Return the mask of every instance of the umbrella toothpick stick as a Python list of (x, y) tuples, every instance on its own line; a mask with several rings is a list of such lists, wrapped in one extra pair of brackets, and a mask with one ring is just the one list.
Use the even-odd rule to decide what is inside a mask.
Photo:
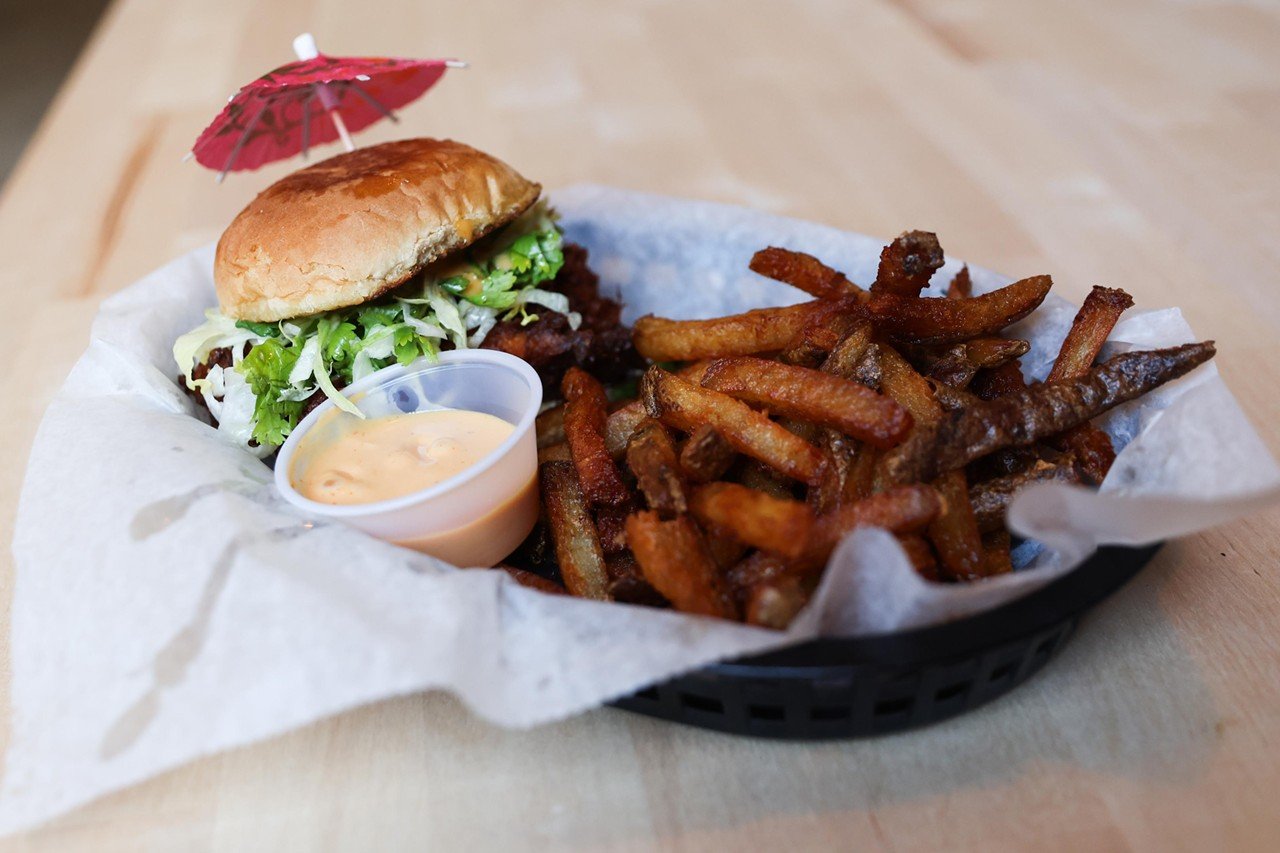
[[(322, 83), (317, 83), (314, 89), (325, 110), (333, 123), (344, 146), (347, 151), (354, 151), (355, 147), (347, 128), (337, 107), (337, 100), (330, 87)], [(294, 38), (293, 47), (295, 54), (301, 62), (312, 59), (320, 55), (315, 39), (311, 33), (304, 33)]]
[(348, 152), (355, 150), (355, 147), (339, 111), (335, 107), (327, 111), (337, 131), (343, 144)]

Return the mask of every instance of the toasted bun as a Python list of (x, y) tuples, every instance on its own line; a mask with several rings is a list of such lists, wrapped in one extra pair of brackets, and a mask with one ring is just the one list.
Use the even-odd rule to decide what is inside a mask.
[(410, 139), (347, 152), (291, 174), (266, 189), (235, 218), (218, 243), (213, 274), (222, 311), (233, 318), (256, 321), (276, 321), (363, 303), (405, 282), (428, 264), (475, 241), (516, 218), (538, 198), (540, 188), (497, 159), (468, 146), (448, 140)]

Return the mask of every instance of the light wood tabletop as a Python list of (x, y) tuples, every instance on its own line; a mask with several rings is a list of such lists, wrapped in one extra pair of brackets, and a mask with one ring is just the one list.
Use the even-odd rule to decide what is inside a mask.
[[(41, 412), (82, 348), (99, 301), (172, 257), (211, 241), (256, 191), (298, 165), (296, 160), (214, 184), (211, 172), (178, 160), (235, 87), (288, 58), (291, 37), (310, 29), (332, 53), (464, 57), (472, 63), (404, 112), (402, 126), (383, 124), (359, 136), (361, 144), (409, 135), (450, 135), (495, 153), (550, 188), (586, 181), (745, 205), (887, 237), (911, 227), (936, 230), (949, 253), (1016, 276), (1051, 272), (1061, 294), (1078, 301), (1093, 283), (1123, 286), (1145, 307), (1180, 305), (1198, 334), (1219, 341), (1218, 367), (1273, 451), (1280, 450), (1280, 157), (1280, 9), (1259, 2), (1122, 0), (733, 3), (707, 0), (631, 3), (420, 2), (120, 0), (109, 12), (0, 199), (0, 298), (5, 309), (0, 524), (8, 540), (25, 461)], [(871, 741), (794, 744), (732, 738), (604, 709), (526, 733), (485, 726), (452, 699), (432, 693), (383, 702), (249, 748), (213, 756), (82, 808), (8, 844), (14, 849), (465, 849), (542, 847), (715, 849), (798, 848), (1280, 849), (1280, 513), (1272, 512), (1168, 545), (1141, 576), (1098, 610), (1054, 665), (1005, 699), (941, 726)], [(6, 610), (12, 596), (12, 558), (5, 548), (0, 574)]]

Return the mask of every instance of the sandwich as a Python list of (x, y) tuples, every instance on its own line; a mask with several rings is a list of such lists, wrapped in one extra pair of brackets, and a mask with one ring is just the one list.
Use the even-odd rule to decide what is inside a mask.
[(340, 389), (388, 365), (435, 358), (444, 349), (471, 347), (498, 348), (530, 361), (552, 390), (565, 370), (576, 365), (602, 376), (620, 379), (638, 362), (616, 301), (602, 297), (583, 248), (565, 242), (554, 212), (540, 197), (540, 188), (500, 160), (464, 144), (447, 140), (409, 139), (348, 152), (293, 173), (264, 190), (232, 221), (217, 245), (213, 273), (219, 307), (207, 310), (205, 322), (178, 338), (173, 349), (182, 384), (211, 415), (221, 433), (262, 458), (272, 454), (307, 413), (326, 399), (352, 409)]

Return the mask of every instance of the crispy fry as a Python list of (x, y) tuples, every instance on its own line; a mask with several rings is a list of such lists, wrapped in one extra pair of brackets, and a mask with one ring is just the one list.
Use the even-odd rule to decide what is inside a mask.
[(868, 305), (873, 323), (893, 340), (907, 343), (938, 344), (954, 343), (985, 335), (994, 335), (1007, 326), (1023, 318), (1037, 307), (1049, 292), (1052, 280), (1047, 276), (1034, 276), (981, 296), (957, 300), (903, 296), (889, 293), (875, 293)]
[(620, 407), (607, 416), (604, 437), (606, 448), (612, 458), (617, 459), (624, 455), (631, 435), (637, 426), (649, 416), (640, 400), (633, 400)]
[(820, 514), (830, 511), (847, 500), (847, 495), (854, 493), (854, 487), (850, 485), (859, 449), (858, 443), (836, 430), (826, 429), (822, 435), (819, 445), (826, 459), (819, 481), (808, 489), (807, 501), (815, 513)]
[(980, 371), (971, 382), (970, 390), (980, 399), (991, 400), (1017, 392), (1026, 387), (1026, 382), (1021, 370), (1020, 362), (1015, 359), (994, 368)]
[(537, 457), (539, 463), (550, 461), (565, 461), (572, 462), (572, 460), (567, 443), (562, 442), (560, 443), (537, 449)]
[[(980, 536), (968, 498), (967, 484), (963, 470), (948, 472), (934, 482), (944, 501), (943, 510), (929, 526), (928, 535), (936, 550), (944, 575), (958, 579), (970, 579), (981, 576), (982, 556)], [(942, 409), (934, 395), (932, 386), (896, 351), (886, 345), (881, 352), (883, 390), (908, 409), (919, 424), (919, 431), (931, 431), (943, 415)]]
[(1133, 298), (1121, 289), (1094, 286), (1080, 308), (1063, 342), (1058, 355), (1046, 381), (1052, 382), (1079, 377), (1089, 370), (1122, 313), (1133, 305)]
[(792, 478), (807, 482), (815, 480), (823, 460), (819, 450), (734, 398), (716, 391), (693, 384), (654, 366), (645, 373), (640, 386), (641, 398), (651, 416), (686, 432), (691, 432), (704, 424), (716, 429), (726, 441), (738, 451), (761, 461)]
[(630, 516), (627, 523), (627, 538), (645, 579), (680, 611), (732, 619), (737, 617), (736, 607), (708, 551), (700, 531), (687, 515), (663, 522), (653, 511), (640, 511)]
[(795, 498), (793, 481), (784, 476), (768, 466), (754, 459), (748, 459), (743, 462), (737, 478), (744, 485), (778, 498)]
[(700, 525), (708, 551), (719, 572), (726, 572), (741, 560), (750, 548), (739, 540), (735, 536), (714, 526), (705, 523)]
[(562, 383), (562, 392), (565, 398), (564, 429), (568, 446), (584, 493), (593, 505), (619, 505), (630, 499), (630, 493), (608, 451), (604, 436), (607, 417), (607, 402), (603, 386), (589, 374), (576, 367), (572, 367), (565, 373)]
[(967, 482), (963, 468), (941, 475), (934, 483), (945, 503), (945, 510), (928, 527), (928, 537), (936, 549), (943, 574), (947, 577), (958, 580), (972, 580), (983, 576), (985, 566), (980, 535), (969, 496)]
[(938, 420), (941, 414), (941, 409), (931, 385), (893, 348), (887, 345), (879, 348), (882, 391), (910, 413), (915, 422), (924, 425), (930, 424)]
[(945, 261), (944, 254), (935, 234), (922, 231), (909, 231), (901, 234), (882, 250), (876, 279), (871, 288), (872, 295), (893, 294), (906, 297), (918, 297), (936, 270), (942, 267)]
[(904, 534), (897, 537), (903, 549), (916, 572), (926, 579), (934, 581), (941, 580), (936, 554), (926, 538), (917, 534)]
[(562, 403), (541, 413), (536, 418), (535, 425), (537, 448), (541, 449), (563, 443), (565, 438), (563, 426), (564, 408)]
[(519, 585), (537, 590), (544, 593), (559, 595), (568, 595), (568, 591), (561, 585), (556, 582), (527, 570), (503, 564), (499, 564), (495, 569), (505, 572), (516, 581)]
[(814, 313), (801, 333), (779, 356), (779, 360), (786, 363), (815, 368), (821, 365), (845, 337), (861, 325), (866, 324), (865, 313), (857, 309), (856, 301), (830, 301), (826, 310)]
[(980, 369), (992, 369), (1025, 355), (1031, 349), (1028, 341), (997, 338), (977, 338), (970, 341), (952, 346), (939, 358), (931, 360), (928, 369), (928, 377), (954, 388), (966, 388)]
[(828, 267), (816, 258), (804, 253), (776, 247), (769, 247), (755, 253), (749, 265), (751, 270), (767, 277), (790, 285), (819, 298), (836, 299), (852, 296), (865, 301), (866, 292), (848, 280), (843, 274)]
[(904, 438), (911, 426), (911, 417), (892, 400), (857, 383), (825, 372), (748, 357), (716, 360), (709, 368), (703, 381), (704, 385), (750, 403), (768, 407), (771, 411), (834, 428), (881, 448), (894, 446)]
[(946, 414), (936, 429), (919, 429), (886, 457), (886, 483), (926, 482), (1001, 448), (1028, 446), (1045, 437), (1056, 434), (1183, 375), (1213, 357), (1215, 350), (1212, 341), (1152, 351), (1123, 353), (1074, 380), (1043, 384)]
[(787, 560), (779, 555), (756, 551), (731, 567), (725, 574), (726, 582), (739, 606), (745, 607), (751, 588), (777, 579), (787, 573)]
[(696, 428), (681, 449), (679, 459), (681, 468), (688, 479), (696, 483), (710, 482), (721, 478), (733, 463), (737, 455), (736, 451), (719, 434), (714, 428), (704, 424)]
[(602, 506), (597, 509), (595, 515), (595, 523), (602, 550), (607, 557), (626, 550), (625, 526), (626, 518), (635, 508), (632, 502), (617, 506)]
[(971, 277), (967, 263), (961, 269), (953, 278), (948, 287), (946, 294), (947, 298), (956, 299), (968, 298), (972, 296), (972, 284)]
[(917, 484), (895, 488), (871, 496), (855, 503), (844, 505), (816, 520), (803, 555), (788, 564), (788, 570), (805, 577), (819, 573), (842, 538), (857, 527), (872, 526), (884, 528), (894, 533), (913, 533), (924, 529), (942, 512), (943, 502), (937, 491), (929, 486)]
[(969, 497), (980, 530), (985, 534), (1003, 528), (1005, 515), (1010, 504), (1018, 491), (1033, 483), (1053, 481), (1068, 482), (1079, 482), (1079, 475), (1071, 464), (1055, 464), (1038, 460), (1028, 470), (991, 479), (976, 484), (969, 489)]
[(541, 492), (546, 509), (557, 560), (565, 586), (575, 596), (604, 600), (608, 598), (606, 573), (603, 552), (573, 465), (567, 462), (547, 462), (540, 466)]
[(642, 422), (632, 435), (626, 454), (627, 464), (637, 480), (637, 484), (650, 509), (654, 510), (664, 519), (687, 512), (688, 508), (682, 474), (674, 443), (668, 430), (659, 422), (650, 418)]
[(1102, 484), (1116, 458), (1116, 452), (1108, 434), (1094, 425), (1086, 422), (1078, 425), (1051, 439), (1051, 444), (1056, 448), (1075, 457), (1085, 482), (1096, 486)]
[(643, 576), (634, 555), (627, 549), (606, 557), (606, 569), (609, 579), (608, 584), (610, 599), (626, 603), (660, 607), (667, 605), (667, 601)]
[(820, 368), (825, 372), (847, 379), (854, 379), (858, 367), (871, 344), (873, 329), (870, 323), (862, 319), (831, 351)]
[(807, 505), (797, 500), (780, 499), (735, 483), (719, 482), (701, 486), (694, 491), (690, 503), (691, 512), (701, 522), (729, 532), (748, 545), (790, 557), (797, 557), (802, 553), (814, 521), (814, 515)]
[(991, 576), (1010, 573), (1013, 569), (1011, 554), (1011, 537), (1008, 531), (1003, 529), (986, 534), (983, 538), (984, 554), (984, 576)]
[(786, 629), (808, 602), (811, 594), (810, 585), (797, 577), (784, 576), (772, 581), (755, 585), (748, 590), (745, 612), (745, 621), (750, 624), (782, 630)]
[(633, 328), (634, 344), (641, 355), (654, 361), (689, 361), (783, 350), (801, 334), (812, 317), (830, 310), (829, 303), (819, 300), (786, 307), (758, 309), (741, 314), (705, 320), (675, 320), (648, 315), (637, 320)]
[[(1095, 286), (1085, 300), (1065, 338), (1047, 381), (1056, 381), (1078, 377), (1089, 369), (1122, 313), (1133, 305), (1132, 297), (1123, 290)], [(1092, 424), (1081, 423), (1051, 441), (1058, 449), (1072, 453), (1079, 459), (1081, 470), (1093, 485), (1101, 484), (1115, 459), (1115, 453), (1108, 435)]]

